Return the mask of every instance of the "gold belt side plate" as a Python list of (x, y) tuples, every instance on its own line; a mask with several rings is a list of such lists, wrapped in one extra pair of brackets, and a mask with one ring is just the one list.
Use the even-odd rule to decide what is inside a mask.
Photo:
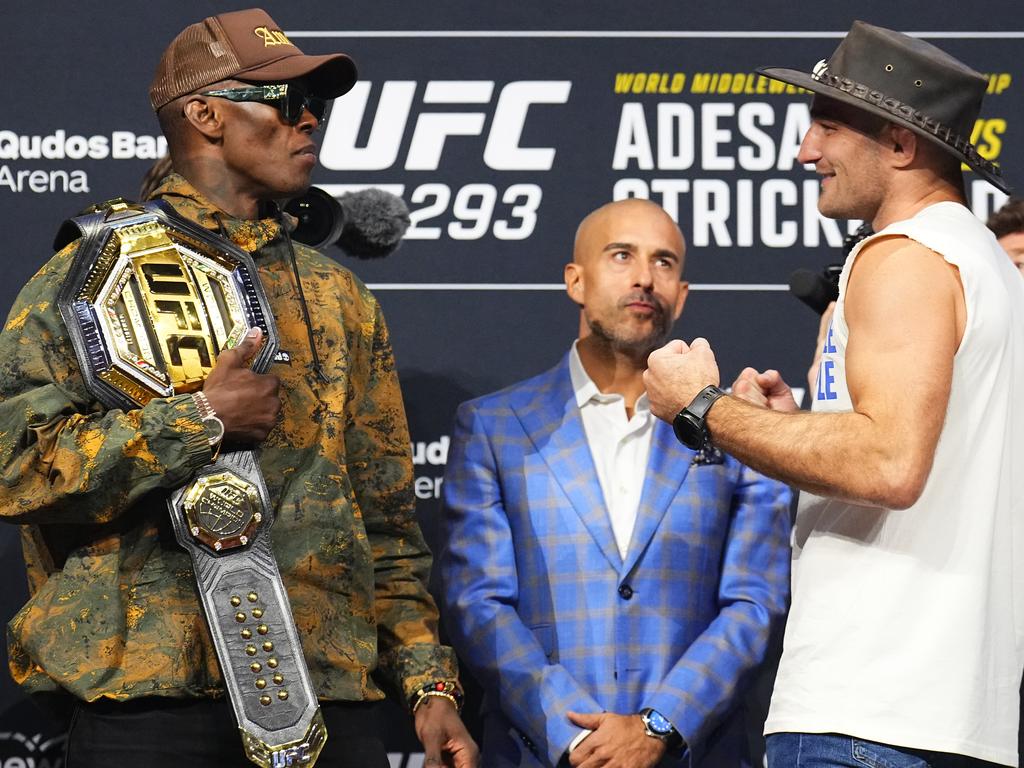
[(82, 309), (89, 305), (94, 312), (95, 330), (91, 351), (105, 353), (110, 362), (95, 373), (134, 401), (144, 404), (154, 397), (167, 397), (200, 389), (221, 351), (238, 344), (252, 323), (245, 310), (254, 298), (241, 293), (238, 272), (243, 266), (233, 262), (213, 245), (170, 228), (157, 219), (112, 228), (75, 300)]

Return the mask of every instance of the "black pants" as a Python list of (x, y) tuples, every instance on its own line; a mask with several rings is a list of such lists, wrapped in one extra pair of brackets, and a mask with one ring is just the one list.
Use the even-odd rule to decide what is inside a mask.
[[(64, 768), (112, 768), (135, 765), (153, 768), (252, 768), (253, 764), (245, 758), (239, 734), (228, 701), (207, 699), (185, 700), (154, 697), (120, 703), (107, 701), (77, 705), (69, 727)], [(380, 732), (378, 707), (371, 703), (324, 702), (321, 707), (328, 733), (327, 742), (317, 762), (317, 768), (388, 768), (389, 764)]]

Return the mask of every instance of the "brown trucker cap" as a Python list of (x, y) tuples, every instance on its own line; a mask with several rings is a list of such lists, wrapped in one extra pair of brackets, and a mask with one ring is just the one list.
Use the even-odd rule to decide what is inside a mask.
[(219, 81), (233, 79), (256, 82), (277, 82), (304, 77), (309, 84), (311, 94), (329, 99), (335, 98), (349, 91), (358, 78), (355, 64), (346, 54), (306, 55), (293, 44), (264, 10), (253, 8), (209, 17), (184, 29), (164, 51), (149, 91), (151, 104), (155, 111), (177, 98)]

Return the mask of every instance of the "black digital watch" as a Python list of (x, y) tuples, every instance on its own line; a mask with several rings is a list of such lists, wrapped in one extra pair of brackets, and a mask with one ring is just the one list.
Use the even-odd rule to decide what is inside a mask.
[(708, 432), (706, 422), (706, 415), (710, 408), (720, 397), (727, 393), (713, 384), (702, 389), (693, 400), (682, 410), (675, 417), (673, 421), (673, 430), (680, 443), (693, 450), (700, 450), (706, 444)]

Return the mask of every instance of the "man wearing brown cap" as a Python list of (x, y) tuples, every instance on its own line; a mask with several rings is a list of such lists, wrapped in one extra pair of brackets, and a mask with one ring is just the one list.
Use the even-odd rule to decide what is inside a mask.
[(778, 373), (747, 370), (730, 397), (717, 388), (719, 373), (708, 340), (674, 341), (650, 355), (646, 384), (653, 412), (672, 423), (680, 440), (691, 445), (709, 440), (738, 459), (803, 491), (794, 530), (793, 595), (784, 648), (767, 724), (769, 766), (946, 766), (1017, 765), (1018, 690), (1024, 658), (1024, 520), (1024, 284), (988, 229), (966, 209), (961, 162), (1004, 191), (998, 167), (979, 155), (969, 140), (988, 80), (928, 43), (857, 21), (833, 55), (809, 73), (765, 68), (764, 74), (814, 91), (811, 122), (798, 158), (823, 176), (818, 209), (829, 217), (867, 220), (876, 233), (850, 251), (840, 281), (840, 293), (822, 351), (812, 413), (799, 413)]
[[(184, 30), (165, 50), (150, 92), (175, 168), (144, 206), (112, 201), (73, 221), (83, 235), (66, 245), (24, 288), (0, 337), (0, 515), (21, 525), (32, 597), (9, 625), (12, 676), (29, 692), (75, 705), (68, 741), (67, 766), (176, 766), (309, 765), (382, 768), (388, 765), (374, 705), (388, 693), (413, 713), (428, 765), (477, 766), (477, 750), (457, 715), (461, 699), (454, 654), (437, 641), (437, 611), (424, 585), (431, 560), (413, 515), (408, 434), (386, 326), (375, 299), (352, 273), (292, 239), (275, 202), (305, 191), (317, 157), (313, 138), (329, 102), (355, 83), (355, 66), (346, 55), (305, 56), (261, 9), (213, 16)], [(169, 380), (175, 384), (161, 397), (144, 391)]]

